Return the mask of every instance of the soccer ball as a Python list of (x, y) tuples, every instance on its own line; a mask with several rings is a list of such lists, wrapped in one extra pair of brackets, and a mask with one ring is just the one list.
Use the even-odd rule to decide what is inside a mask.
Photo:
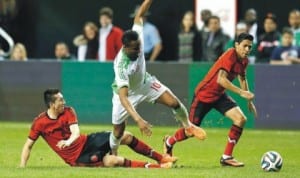
[(264, 171), (271, 172), (278, 172), (282, 168), (283, 160), (281, 156), (278, 152), (274, 151), (268, 151), (262, 156), (261, 161), (261, 166)]

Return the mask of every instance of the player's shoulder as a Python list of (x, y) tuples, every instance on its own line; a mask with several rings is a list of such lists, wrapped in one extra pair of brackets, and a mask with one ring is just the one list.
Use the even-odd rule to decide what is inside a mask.
[(45, 111), (43, 112), (42, 112), (36, 116), (33, 120), (33, 123), (39, 123), (44, 121), (46, 117), (47, 119), (48, 117), (47, 112)]
[(64, 112), (73, 113), (71, 114), (76, 114), (76, 112), (74, 108), (70, 106), (65, 106), (64, 108)]
[(230, 48), (224, 52), (224, 53), (228, 55), (232, 55), (236, 54), (236, 49), (232, 47), (233, 48)]
[(224, 52), (220, 58), (224, 59), (225, 60), (236, 60), (237, 56), (236, 49), (234, 48), (229, 48), (228, 50)]
[(45, 111), (43, 112), (37, 115), (39, 116), (35, 117), (35, 120), (41, 119), (47, 117), (47, 112)]

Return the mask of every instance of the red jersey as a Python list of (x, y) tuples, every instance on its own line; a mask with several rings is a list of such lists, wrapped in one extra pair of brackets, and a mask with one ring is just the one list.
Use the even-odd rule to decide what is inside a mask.
[(195, 90), (195, 95), (197, 98), (199, 100), (206, 103), (211, 103), (217, 100), (220, 96), (224, 94), (225, 90), (222, 86), (217, 83), (218, 73), (220, 69), (221, 69), (225, 70), (228, 74), (228, 80), (233, 81), (237, 76), (238, 75), (245, 76), (246, 72), (246, 68), (248, 64), (248, 60), (247, 58), (243, 59), (242, 60), (238, 59), (237, 54), (234, 48), (231, 48), (222, 54), (214, 64), (209, 71), (202, 81), (199, 83)]
[(122, 29), (119, 28), (115, 26), (113, 26), (111, 30), (106, 39), (106, 60), (109, 61), (113, 61), (118, 53), (122, 46), (122, 39), (123, 33)]
[(48, 116), (46, 112), (41, 113), (38, 117), (34, 119), (29, 135), (29, 139), (36, 140), (41, 136), (56, 153), (67, 163), (71, 165), (75, 165), (75, 162), (79, 156), (85, 144), (87, 139), (87, 135), (82, 135), (73, 142), (70, 146), (63, 149), (59, 149), (56, 145), (61, 140), (66, 140), (70, 137), (71, 133), (70, 129), (70, 125), (77, 124), (77, 117), (75, 111), (69, 107), (65, 107), (64, 112), (60, 115), (59, 115), (57, 119), (52, 119)]

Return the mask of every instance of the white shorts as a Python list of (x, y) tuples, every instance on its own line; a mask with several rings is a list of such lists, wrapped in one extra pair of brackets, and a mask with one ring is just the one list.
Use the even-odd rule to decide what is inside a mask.
[[(132, 91), (129, 91), (128, 98), (128, 99), (132, 105), (136, 108), (141, 102), (146, 101), (152, 103), (153, 103), (166, 91), (170, 91), (169, 88), (164, 85), (157, 79), (153, 76), (150, 76), (146, 81), (146, 82), (141, 85), (141, 87), (136, 90)], [(119, 95), (115, 93), (113, 93), (112, 103), (113, 103), (112, 119), (112, 123), (117, 125), (122, 123), (127, 119), (129, 115), (126, 110), (123, 106), (120, 101)]]

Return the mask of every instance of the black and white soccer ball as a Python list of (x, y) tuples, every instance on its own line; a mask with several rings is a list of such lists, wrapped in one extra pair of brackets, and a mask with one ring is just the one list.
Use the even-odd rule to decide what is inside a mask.
[(283, 164), (283, 160), (281, 156), (278, 152), (274, 151), (268, 151), (262, 156), (261, 161), (261, 166), (264, 171), (271, 172), (277, 172), (281, 169)]

